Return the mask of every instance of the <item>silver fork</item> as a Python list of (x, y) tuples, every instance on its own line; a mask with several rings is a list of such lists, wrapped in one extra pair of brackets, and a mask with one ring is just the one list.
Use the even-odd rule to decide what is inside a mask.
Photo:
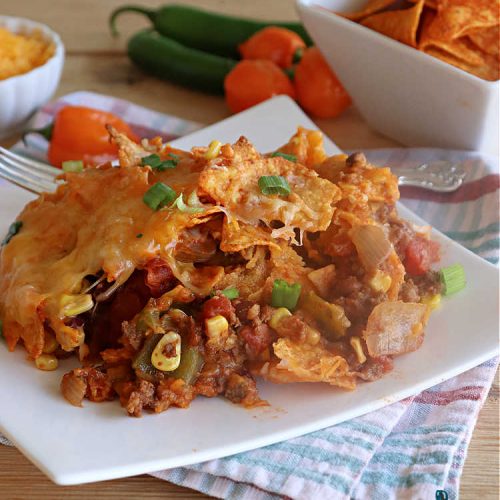
[[(57, 188), (56, 177), (61, 174), (61, 170), (41, 162), (27, 158), (0, 147), (0, 176), (17, 185), (34, 193), (51, 192)], [(457, 164), (447, 161), (438, 161), (427, 163), (411, 169), (393, 169), (399, 180), (399, 185), (415, 186), (439, 192), (453, 192), (461, 186), (466, 176), (465, 171)]]
[(44, 192), (52, 192), (57, 188), (56, 177), (63, 172), (59, 169), (51, 166), (45, 163), (30, 159), (17, 154), (0, 146), (0, 176), (9, 181), (23, 188), (36, 194)]

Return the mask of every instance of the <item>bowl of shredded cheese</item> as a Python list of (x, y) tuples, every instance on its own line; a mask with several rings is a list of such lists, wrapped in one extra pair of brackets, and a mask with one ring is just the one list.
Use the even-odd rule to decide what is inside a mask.
[(0, 138), (14, 134), (23, 128), (34, 112), (48, 101), (54, 95), (60, 79), (64, 61), (64, 47), (59, 36), (45, 25), (27, 19), (5, 16), (0, 16)]

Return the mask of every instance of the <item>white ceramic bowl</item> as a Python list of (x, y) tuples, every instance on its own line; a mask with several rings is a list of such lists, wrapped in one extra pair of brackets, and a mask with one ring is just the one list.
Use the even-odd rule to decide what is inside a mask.
[(39, 30), (43, 36), (55, 44), (55, 51), (53, 56), (41, 66), (37, 67), (26, 73), (8, 78), (0, 81), (0, 138), (13, 134), (22, 129), (35, 111), (49, 100), (54, 94), (60, 79), (64, 61), (64, 47), (59, 36), (45, 25), (27, 19), (5, 16), (0, 16), (0, 26), (12, 32), (30, 32), (34, 30)]
[(499, 82), (486, 81), (442, 61), (326, 10), (345, 12), (358, 10), (367, 0), (297, 0), (297, 9), (307, 30), (330, 64), (348, 91), (362, 115), (373, 128), (390, 137), (410, 146), (432, 146), (448, 148), (480, 150), (498, 155), (499, 133)]

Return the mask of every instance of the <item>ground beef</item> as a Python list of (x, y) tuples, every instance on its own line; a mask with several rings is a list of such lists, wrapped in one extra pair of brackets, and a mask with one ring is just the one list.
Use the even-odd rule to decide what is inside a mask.
[(403, 261), (405, 258), (406, 249), (410, 241), (415, 237), (415, 233), (410, 224), (406, 221), (400, 219), (395, 215), (390, 216), (388, 221), (389, 225), (389, 238), (399, 258)]
[(124, 383), (119, 390), (120, 392), (120, 401), (122, 405), (131, 416), (140, 417), (143, 409), (151, 407), (154, 403), (155, 387), (152, 383), (144, 380), (139, 380), (134, 383)]
[(88, 371), (88, 375), (87, 380), (88, 384), (86, 396), (90, 401), (96, 402), (100, 402), (114, 399), (114, 391), (111, 382), (106, 373), (90, 368)]
[(171, 406), (183, 408), (187, 408), (196, 395), (193, 389), (193, 387), (187, 384), (181, 379), (174, 379), (170, 378), (159, 383), (158, 387), (156, 388), (155, 399), (154, 403), (152, 405), (154, 411), (158, 413), (166, 410)]
[(403, 282), (399, 291), (399, 296), (398, 298), (404, 302), (420, 302), (420, 297), (419, 290), (417, 286), (411, 278)]
[(433, 271), (429, 271), (421, 276), (416, 276), (412, 278), (419, 292), (420, 296), (430, 296), (442, 293), (442, 285), (441, 276), (439, 272)]
[(256, 326), (245, 325), (240, 328), (237, 332), (238, 337), (243, 340), (247, 348), (247, 352), (251, 358), (255, 358), (259, 354), (265, 349), (271, 345), (275, 338), (275, 336), (271, 328), (264, 324), (260, 324)]
[(393, 359), (389, 356), (382, 356), (377, 358), (369, 358), (362, 366), (362, 367), (356, 374), (358, 377), (366, 381), (374, 381), (379, 379), (387, 373), (393, 370)]
[(224, 394), (225, 397), (232, 402), (237, 404), (241, 404), (248, 407), (254, 406), (261, 401), (258, 395), (257, 388), (254, 380), (250, 376), (233, 373), (228, 379), (226, 388)]
[(64, 375), (61, 384), (61, 391), (66, 400), (75, 406), (80, 406), (84, 397), (95, 402), (100, 402), (114, 399), (115, 393), (112, 384), (106, 373), (92, 367), (77, 368)]

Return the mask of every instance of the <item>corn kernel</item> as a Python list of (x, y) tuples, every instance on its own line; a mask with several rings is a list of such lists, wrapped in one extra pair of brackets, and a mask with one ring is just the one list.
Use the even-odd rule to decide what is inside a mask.
[(229, 325), (227, 320), (223, 315), (218, 315), (205, 320), (206, 333), (210, 340), (225, 337), (227, 337), (229, 329)]
[(436, 294), (434, 295), (428, 296), (424, 296), (421, 300), (422, 304), (426, 304), (433, 310), (439, 307), (441, 299), (441, 295), (440, 294)]
[(217, 140), (213, 140), (209, 145), (206, 154), (205, 152), (205, 157), (208, 161), (209, 160), (216, 158), (219, 154), (222, 144), (221, 142)]
[(272, 328), (276, 330), (280, 322), (286, 317), (288, 317), (292, 315), (288, 309), (283, 307), (281, 307), (276, 310), (273, 314), (269, 322), (269, 324)]
[(311, 345), (316, 345), (320, 342), (321, 336), (320, 332), (312, 327), (308, 326), (306, 332), (306, 338), (307, 342)]
[(43, 354), (35, 359), (35, 364), (38, 369), (46, 371), (52, 371), (57, 369), (58, 365), (58, 359), (54, 356), (50, 354)]
[[(164, 334), (156, 346), (151, 356), (151, 362), (155, 368), (163, 372), (175, 370), (179, 366), (181, 357), (181, 338), (179, 334), (172, 331), (170, 331)], [(164, 351), (167, 347), (173, 350), (173, 355), (169, 356), (164, 355)]]
[(366, 357), (364, 353), (361, 341), (359, 337), (351, 337), (350, 342), (351, 346), (355, 352), (357, 359), (360, 364), (364, 363), (366, 361)]
[(76, 316), (90, 310), (94, 306), (91, 294), (70, 295), (64, 294), (60, 298), (61, 312), (63, 316)]
[(45, 330), (44, 342), (44, 346), (42, 352), (47, 354), (51, 354), (52, 353), (57, 349), (59, 345), (57, 341), (54, 336), (50, 333), (46, 331)]
[(379, 270), (377, 270), (374, 275), (369, 281), (369, 284), (372, 289), (377, 292), (387, 292), (392, 284), (392, 280), (389, 275)]

